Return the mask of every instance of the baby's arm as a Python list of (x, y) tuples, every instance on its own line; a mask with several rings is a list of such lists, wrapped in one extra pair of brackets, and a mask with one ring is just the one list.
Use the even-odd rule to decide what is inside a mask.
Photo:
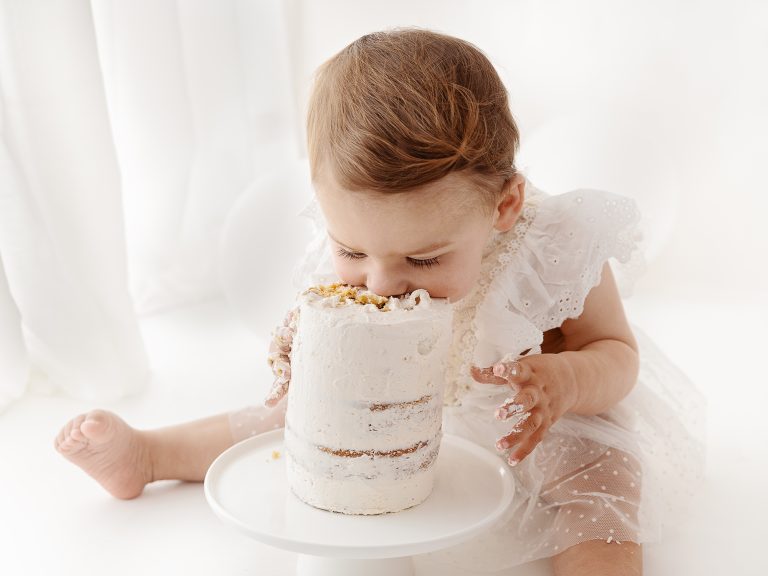
[(548, 332), (542, 346), (542, 354), (530, 355), (513, 362), (500, 362), (489, 368), (473, 367), (472, 374), (478, 382), (509, 386), (513, 392), (496, 411), (496, 418), (504, 420), (514, 417), (518, 419), (509, 434), (498, 439), (496, 446), (500, 450), (509, 450), (508, 461), (512, 466), (529, 455), (553, 424), (568, 412), (583, 415), (595, 415), (606, 411), (626, 396), (635, 384), (639, 366), (636, 341), (627, 322), (610, 267), (605, 264), (600, 284), (592, 289), (586, 298), (583, 312), (578, 318), (564, 322), (559, 329)]
[(586, 299), (583, 312), (578, 318), (565, 321), (559, 329), (563, 336), (561, 358), (566, 361), (572, 372), (572, 382), (575, 389), (574, 403), (568, 411), (576, 414), (591, 415), (602, 413), (616, 404), (630, 392), (637, 379), (639, 367), (637, 343), (626, 318), (620, 296), (610, 266), (606, 263), (603, 268), (601, 282), (590, 291)]

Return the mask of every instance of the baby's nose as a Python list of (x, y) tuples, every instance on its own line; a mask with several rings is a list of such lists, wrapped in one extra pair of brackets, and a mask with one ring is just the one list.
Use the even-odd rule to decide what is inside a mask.
[(407, 292), (408, 284), (405, 279), (396, 277), (390, 274), (378, 274), (374, 275), (368, 275), (366, 282), (366, 286), (369, 291), (381, 296), (399, 296)]

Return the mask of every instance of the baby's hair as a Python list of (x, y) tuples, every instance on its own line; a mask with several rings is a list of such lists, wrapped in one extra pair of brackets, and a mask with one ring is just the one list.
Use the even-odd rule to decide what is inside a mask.
[(315, 181), (319, 173), (329, 168), (339, 186), (351, 191), (404, 192), (432, 183), (455, 171), (465, 173), (492, 201), (497, 198), (503, 182), (515, 175), (515, 154), (519, 145), (519, 133), (509, 107), (506, 89), (489, 59), (470, 42), (424, 29), (406, 28), (368, 34), (354, 41), (318, 68), (308, 110), (307, 127), (308, 149), (312, 177)]

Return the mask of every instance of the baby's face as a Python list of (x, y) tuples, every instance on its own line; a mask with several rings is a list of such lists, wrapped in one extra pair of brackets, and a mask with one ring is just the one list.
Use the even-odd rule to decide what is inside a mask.
[(366, 287), (371, 291), (383, 296), (398, 295), (424, 288), (434, 297), (456, 301), (468, 294), (478, 278), (483, 250), (498, 219), (498, 210), (491, 214), (482, 209), (482, 200), (462, 175), (452, 174), (419, 190), (400, 193), (372, 193), (347, 191), (324, 179), (315, 183), (318, 200), (326, 219), (336, 273), (344, 283)]

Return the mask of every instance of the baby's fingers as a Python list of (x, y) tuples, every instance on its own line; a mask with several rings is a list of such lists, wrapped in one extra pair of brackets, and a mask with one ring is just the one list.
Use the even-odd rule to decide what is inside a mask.
[(503, 379), (509, 382), (519, 383), (523, 383), (529, 380), (532, 374), (531, 368), (523, 362), (517, 361), (511, 362), (499, 362), (493, 365), (492, 370), (494, 375)]
[(523, 362), (514, 361), (512, 362), (499, 362), (490, 367), (482, 368), (472, 366), (471, 373), (474, 379), (481, 383), (514, 385), (524, 383), (530, 379), (532, 372), (530, 368)]
[(493, 374), (493, 367), (481, 368), (472, 365), (471, 370), (471, 374), (475, 381), (486, 384), (492, 384), (507, 385), (508, 381)]
[(540, 425), (538, 427), (509, 452), (507, 461), (512, 466), (514, 466), (528, 456), (542, 440), (546, 430), (545, 426)]
[(283, 326), (278, 328), (274, 331), (269, 351), (271, 353), (280, 352), (278, 353), (289, 355), (291, 351), (294, 332), (291, 328)]
[(265, 406), (271, 408), (277, 405), (280, 401), (287, 393), (289, 386), (290, 380), (283, 378), (277, 378), (273, 384), (264, 402)]
[(536, 387), (530, 386), (526, 386), (522, 390), (512, 397), (506, 399), (503, 404), (498, 407), (495, 413), (496, 419), (505, 420), (516, 415), (531, 411), (537, 404), (539, 400), (539, 391)]
[(525, 412), (517, 422), (511, 433), (498, 439), (495, 446), (499, 450), (505, 450), (509, 449), (508, 458), (508, 463), (512, 466), (516, 465), (521, 459), (528, 455), (539, 440), (536, 440), (532, 447), (528, 449), (530, 439), (536, 436), (541, 427), (542, 421), (541, 415), (537, 412)]
[(274, 407), (287, 392), (289, 383), (291, 378), (291, 373), (290, 358), (286, 355), (278, 353), (272, 353), (268, 358), (268, 362), (275, 376), (275, 380), (265, 401), (266, 407)]

